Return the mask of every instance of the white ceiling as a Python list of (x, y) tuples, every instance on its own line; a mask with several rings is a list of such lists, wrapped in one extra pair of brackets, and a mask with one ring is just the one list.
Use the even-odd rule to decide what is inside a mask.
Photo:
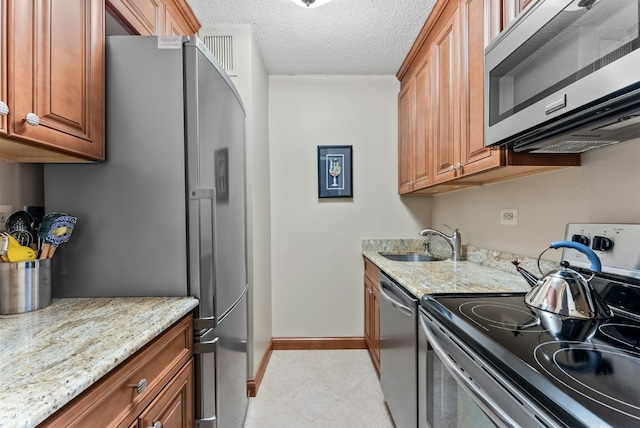
[(268, 73), (274, 75), (324, 74), (329, 75), (395, 75), (437, 0), (335, 0), (321, 7), (308, 9), (297, 6), (289, 0), (187, 0), (202, 26), (218, 24), (251, 24), (257, 44), (263, 56)]

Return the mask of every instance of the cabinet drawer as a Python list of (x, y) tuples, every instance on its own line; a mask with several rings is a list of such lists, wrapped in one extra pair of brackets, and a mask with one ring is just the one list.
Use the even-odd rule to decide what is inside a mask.
[(379, 280), (379, 269), (374, 263), (369, 260), (365, 258), (365, 278), (369, 279), (374, 286), (376, 290), (378, 289), (379, 285), (378, 286)]
[[(192, 355), (192, 316), (190, 315), (181, 320), (128, 359), (44, 422), (41, 426), (46, 427), (129, 426)], [(146, 387), (137, 389), (134, 385), (138, 385), (143, 379), (146, 380)]]

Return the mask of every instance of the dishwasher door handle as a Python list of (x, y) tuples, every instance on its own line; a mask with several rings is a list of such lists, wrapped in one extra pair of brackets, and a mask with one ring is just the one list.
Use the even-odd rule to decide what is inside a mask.
[(410, 307), (406, 306), (392, 298), (392, 297), (385, 292), (386, 288), (388, 291), (388, 287), (384, 282), (380, 282), (380, 295), (387, 301), (395, 308), (402, 313), (408, 317), (412, 317), (414, 315), (414, 311)]

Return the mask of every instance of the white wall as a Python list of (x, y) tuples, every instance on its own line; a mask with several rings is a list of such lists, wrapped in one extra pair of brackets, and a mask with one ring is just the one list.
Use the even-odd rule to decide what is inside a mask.
[[(587, 152), (581, 155), (582, 166), (485, 186), (433, 197), (432, 213), (434, 227), (446, 223), (459, 228), (465, 244), (535, 257), (552, 242), (563, 238), (566, 224), (570, 222), (619, 223), (640, 223), (640, 169), (637, 164), (640, 159), (640, 140), (634, 140)], [(520, 217), (518, 226), (499, 225), (500, 208), (518, 208)], [(561, 252), (546, 252), (544, 257), (559, 260)]]
[[(274, 337), (302, 337), (363, 336), (363, 263), (361, 253), (361, 240), (365, 238), (416, 237), (420, 229), (431, 224), (429, 198), (400, 198), (397, 194), (397, 96), (400, 85), (394, 76), (269, 76), (269, 116), (271, 179), (273, 332)], [(353, 145), (353, 199), (318, 199), (317, 194), (317, 145)]]

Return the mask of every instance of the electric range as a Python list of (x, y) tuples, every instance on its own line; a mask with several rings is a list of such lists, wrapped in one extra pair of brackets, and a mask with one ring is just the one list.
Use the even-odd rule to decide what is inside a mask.
[[(524, 302), (524, 293), (439, 294), (422, 296), (421, 305), (425, 322), (441, 359), (448, 360), (458, 379), (466, 378), (467, 388), (475, 389), (476, 400), (497, 426), (517, 425), (587, 427), (606, 426), (623, 427), (640, 426), (640, 225), (597, 225), (569, 224), (565, 238), (591, 246), (601, 258), (604, 270), (589, 282), (615, 312), (611, 319), (589, 323), (577, 323), (573, 337), (558, 337), (543, 327), (532, 310)], [(590, 265), (578, 251), (564, 249), (562, 258), (579, 270)], [(490, 379), (502, 385), (506, 394), (491, 392)], [(512, 412), (514, 402), (524, 406), (522, 411)], [(571, 331), (571, 320), (567, 320), (564, 330)], [(519, 412), (525, 415), (512, 418), (508, 415)], [(500, 406), (508, 400), (512, 404)], [(482, 403), (487, 398), (492, 404)], [(482, 371), (473, 366), (483, 366)]]

